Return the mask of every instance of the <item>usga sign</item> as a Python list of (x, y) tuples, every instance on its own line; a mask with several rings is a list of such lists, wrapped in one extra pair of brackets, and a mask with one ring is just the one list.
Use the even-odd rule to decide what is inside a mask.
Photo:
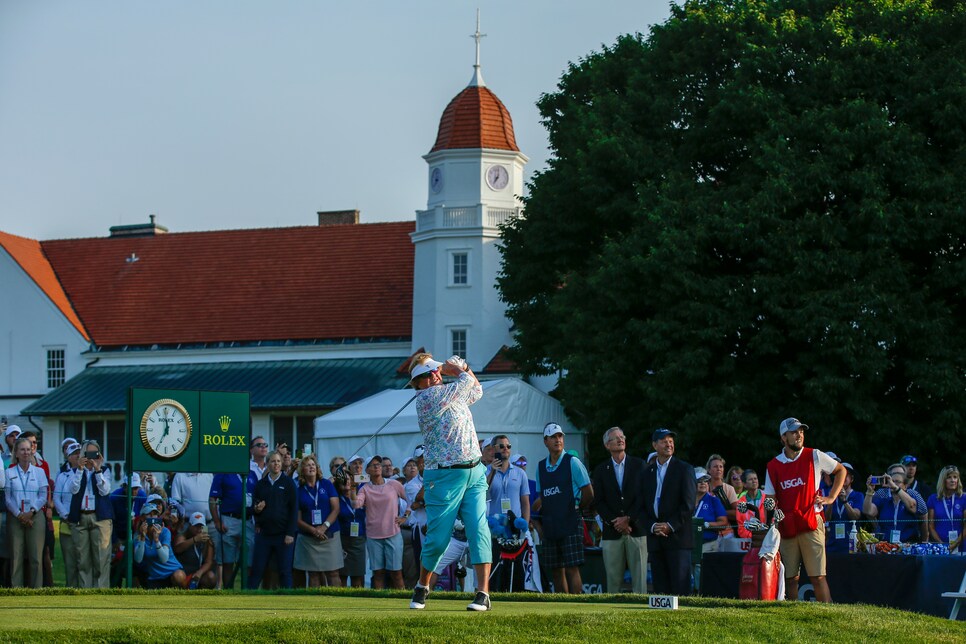
[(678, 609), (678, 596), (670, 596), (650, 595), (648, 598), (648, 608), (653, 609), (676, 610)]

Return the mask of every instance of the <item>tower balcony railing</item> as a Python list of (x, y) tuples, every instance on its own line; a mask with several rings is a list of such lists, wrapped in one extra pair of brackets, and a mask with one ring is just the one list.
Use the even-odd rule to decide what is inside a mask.
[(431, 210), (417, 211), (417, 232), (421, 232), (436, 229), (479, 228), (496, 228), (510, 219), (521, 216), (521, 208), (491, 207), (478, 205), (474, 207), (438, 207)]

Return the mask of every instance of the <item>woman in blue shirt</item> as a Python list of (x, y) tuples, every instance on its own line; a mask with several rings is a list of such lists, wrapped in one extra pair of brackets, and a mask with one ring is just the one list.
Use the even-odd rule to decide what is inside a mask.
[(961, 545), (964, 525), (964, 509), (966, 509), (966, 500), (963, 495), (963, 488), (959, 470), (956, 466), (950, 465), (942, 469), (939, 475), (936, 488), (937, 493), (930, 496), (927, 502), (930, 536), (932, 541), (948, 544), (951, 552), (955, 551)]
[(721, 501), (714, 495), (710, 493), (710, 476), (704, 468), (698, 467), (694, 469), (697, 482), (697, 490), (694, 517), (704, 520), (703, 543), (702, 552), (715, 552), (717, 548), (717, 538), (720, 531), (711, 528), (728, 528), (727, 512)]
[(342, 546), (340, 536), (340, 525), (337, 519), (339, 514), (339, 497), (332, 483), (321, 476), (319, 465), (314, 456), (308, 455), (300, 461), (298, 474), (299, 484), (297, 494), (299, 510), (298, 522), (299, 532), (297, 536), (294, 557), (294, 568), (305, 572), (308, 576), (308, 587), (320, 587), (323, 576), (329, 586), (341, 586), (339, 572), (343, 564)]
[(848, 536), (851, 531), (851, 523), (861, 519), (861, 512), (864, 499), (862, 493), (852, 489), (854, 474), (852, 466), (848, 463), (841, 463), (847, 472), (844, 485), (838, 497), (833, 504), (826, 506), (825, 511), (828, 523), (826, 531), (826, 552), (849, 552)]
[(134, 538), (134, 561), (143, 566), (146, 571), (147, 587), (151, 589), (168, 587), (185, 588), (187, 577), (180, 563), (173, 553), (171, 547), (171, 532), (162, 522), (159, 508), (153, 504), (146, 504), (141, 508), (142, 520), (138, 527), (138, 533)]

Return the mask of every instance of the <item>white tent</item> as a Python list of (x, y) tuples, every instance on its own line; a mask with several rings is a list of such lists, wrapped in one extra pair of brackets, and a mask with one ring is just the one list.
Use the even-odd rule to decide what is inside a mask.
[[(416, 418), (415, 405), (410, 402), (416, 392), (410, 389), (386, 390), (314, 420), (314, 449), (323, 468), (327, 469), (329, 459), (337, 455), (349, 458), (354, 454), (390, 456), (396, 466), (401, 468), (416, 446), (422, 442)], [(525, 454), (530, 464), (527, 469), (533, 479), (537, 461), (547, 456), (542, 435), (543, 426), (552, 421), (559, 423), (566, 433), (566, 449), (575, 449), (582, 460), (586, 451), (586, 436), (570, 423), (558, 401), (519, 379), (509, 378), (482, 382), (484, 396), (470, 407), (479, 439), (488, 439), (498, 434), (507, 434), (513, 447), (511, 452)], [(363, 443), (403, 405), (407, 405), (392, 422), (363, 448)]]

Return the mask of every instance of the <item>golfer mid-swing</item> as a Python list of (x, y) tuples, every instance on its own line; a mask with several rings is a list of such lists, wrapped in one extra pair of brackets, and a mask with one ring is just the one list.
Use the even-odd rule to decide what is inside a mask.
[[(491, 563), (491, 537), (486, 518), (486, 503), (487, 485), (478, 440), (469, 406), (482, 397), (482, 386), (464, 361), (455, 356), (445, 363), (434, 361), (429, 353), (416, 354), (410, 365), (411, 385), (419, 392), (416, 398), (416, 410), (424, 446), (424, 496), (427, 518), (427, 533), (422, 547), (420, 576), (413, 593), (410, 609), (424, 609), (431, 575), (439, 563), (450, 541), (455, 520), (458, 516), (465, 527), (471, 562), (475, 569), (477, 584), (476, 596), (466, 610), (487, 611), (491, 608), (488, 586)], [(443, 385), (442, 375), (457, 377), (456, 381)]]

